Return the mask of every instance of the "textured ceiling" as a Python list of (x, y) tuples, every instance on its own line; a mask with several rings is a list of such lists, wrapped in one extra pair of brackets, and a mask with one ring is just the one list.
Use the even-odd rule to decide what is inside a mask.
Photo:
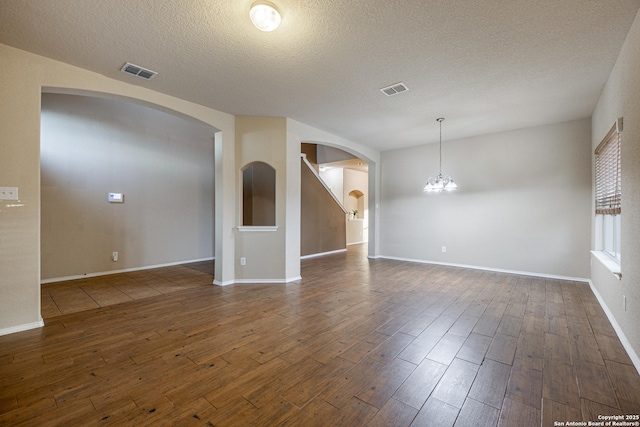
[[(283, 17), (281, 27), (269, 34), (253, 28), (247, 13), (253, 0), (1, 0), (0, 5), (0, 42), (109, 76), (236, 115), (285, 116), (382, 151), (438, 141), (437, 117), (447, 117), (443, 125), (443, 140), (582, 118), (590, 116), (640, 5), (640, 0), (309, 0), (274, 0)], [(118, 71), (126, 61), (160, 72), (153, 81), (145, 81)], [(402, 81), (411, 90), (389, 98), (378, 89)]]

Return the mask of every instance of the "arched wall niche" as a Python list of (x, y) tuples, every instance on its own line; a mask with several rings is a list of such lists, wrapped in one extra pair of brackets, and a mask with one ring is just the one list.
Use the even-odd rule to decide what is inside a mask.
[(365, 200), (364, 193), (361, 191), (356, 189), (349, 192), (347, 204), (346, 208), (351, 212), (356, 211), (355, 218), (364, 218), (364, 213), (366, 208), (365, 204)]
[(243, 203), (243, 226), (276, 226), (276, 169), (267, 163), (259, 161), (255, 161), (246, 165), (241, 168), (242, 173)]

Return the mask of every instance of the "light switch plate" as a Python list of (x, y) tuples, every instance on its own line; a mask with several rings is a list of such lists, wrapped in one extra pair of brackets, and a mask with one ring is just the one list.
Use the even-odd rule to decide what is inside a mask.
[(16, 187), (0, 187), (0, 200), (18, 200), (18, 188)]

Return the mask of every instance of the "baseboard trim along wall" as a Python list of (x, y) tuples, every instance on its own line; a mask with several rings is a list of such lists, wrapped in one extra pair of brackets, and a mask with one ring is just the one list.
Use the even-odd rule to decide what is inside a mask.
[(88, 273), (81, 275), (63, 277), (41, 280), (41, 284), (55, 283), (57, 282), (73, 280), (117, 274), (129, 272), (140, 271), (152, 269), (172, 266), (191, 263), (215, 260), (215, 257), (209, 257), (200, 259), (188, 260), (154, 265), (130, 268), (117, 270), (113, 270), (102, 272)]
[(405, 258), (381, 255), (372, 259), (386, 259), (400, 261), (428, 264), (447, 266), (454, 267), (497, 272), (511, 274), (523, 275), (537, 277), (553, 279), (575, 281), (584, 282), (588, 283), (590, 279), (576, 277), (557, 275), (514, 270), (510, 270), (486, 267), (470, 265), (450, 263)]
[(277, 284), (288, 283), (298, 281), (303, 278), (300, 276), (284, 279), (238, 279), (232, 282), (238, 284)]
[(299, 258), (302, 260), (319, 257), (333, 254), (342, 253), (346, 252), (347, 251), (346, 247), (345, 249), (342, 249), (331, 251), (320, 253), (313, 254), (302, 256)]
[(625, 335), (613, 314), (590, 279), (588, 282), (591, 289), (605, 313), (616, 333), (627, 353), (631, 359), (635, 367), (640, 375), (640, 358), (631, 345)]
[(214, 285), (219, 286), (226, 286), (231, 285), (235, 283), (233, 280), (229, 281), (222, 282), (215, 280), (213, 282)]
[(42, 318), (37, 322), (30, 323), (28, 324), (20, 325), (8, 328), (0, 329), (0, 336), (21, 332), (42, 327), (44, 326), (44, 322)]

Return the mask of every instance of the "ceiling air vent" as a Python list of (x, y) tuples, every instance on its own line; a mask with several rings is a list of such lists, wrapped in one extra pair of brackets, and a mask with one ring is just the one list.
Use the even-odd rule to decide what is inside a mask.
[(144, 68), (130, 63), (126, 63), (121, 69), (121, 71), (142, 78), (146, 80), (150, 80), (154, 78), (158, 73)]
[(380, 89), (380, 91), (384, 93), (385, 95), (390, 96), (398, 94), (409, 90), (407, 86), (403, 83), (397, 83)]

